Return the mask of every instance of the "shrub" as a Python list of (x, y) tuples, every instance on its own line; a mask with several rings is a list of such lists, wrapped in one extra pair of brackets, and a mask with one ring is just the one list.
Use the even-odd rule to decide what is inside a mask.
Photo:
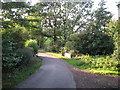
[(3, 54), (2, 52), (2, 63), (3, 71), (6, 71), (4, 72), (9, 71), (15, 67), (21, 62), (22, 56), (17, 53), (16, 50), (18, 48), (16, 48), (18, 44), (18, 43), (14, 41), (14, 38), (13, 38), (11, 33), (6, 33), (4, 32), (2, 36), (2, 46), (3, 44), (2, 50)]
[(81, 59), (83, 63), (84, 61), (84, 64), (88, 65), (92, 68), (102, 68), (106, 70), (114, 70), (114, 71), (118, 70), (118, 61), (116, 59), (112, 58), (109, 56), (103, 56), (105, 57), (101, 56), (97, 55), (98, 56), (83, 55), (82, 56), (76, 57), (73, 59), (77, 59), (81, 61)]
[(18, 64), (21, 65), (27, 65), (30, 61), (31, 60), (32, 60), (34, 53), (34, 52), (33, 48), (20, 48), (16, 51), (21, 55), (22, 55), (22, 59), (20, 63)]
[(32, 47), (34, 49), (34, 53), (37, 53), (39, 47), (36, 40), (29, 39), (31, 40), (27, 40), (25, 43), (25, 47)]
[(46, 51), (53, 52), (59, 52), (59, 48), (61, 48), (56, 44), (54, 45), (49, 45), (46, 47)]
[(66, 51), (67, 53), (67, 51), (66, 47), (62, 47), (61, 46), (60, 51), (62, 55), (63, 57)]
[(112, 55), (114, 57), (118, 60), (119, 60), (120, 56), (120, 47), (119, 49), (120, 42), (119, 38), (120, 36), (120, 32), (119, 34), (120, 28), (120, 20), (116, 21), (111, 21), (110, 24), (109, 22), (107, 26), (109, 27), (106, 29), (107, 34), (113, 38), (114, 44), (115, 48), (114, 46), (114, 51)]
[(55, 52), (60, 52), (61, 48), (62, 47), (63, 47), (64, 42), (62, 40), (58, 40), (55, 42), (51, 39), (47, 39), (45, 43), (44, 42), (45, 48), (46, 51)]
[(65, 47), (68, 48), (68, 51), (73, 50), (76, 52), (78, 51), (78, 53), (88, 54), (93, 55), (103, 55), (112, 54), (113, 52), (114, 47), (112, 38), (109, 36), (101, 32), (97, 33), (87, 33), (73, 34), (71, 35), (68, 42), (66, 42)]
[(14, 52), (13, 53), (3, 54), (2, 60), (2, 64), (3, 72), (5, 70), (9, 71), (10, 69), (15, 67), (19, 65), (18, 64), (21, 62), (22, 58), (23, 57), (18, 54), (19, 53)]
[(83, 42), (83, 44), (82, 44), (84, 53), (87, 53), (91, 55), (103, 55), (112, 54), (113, 52), (114, 47), (112, 38), (109, 36), (105, 34), (100, 32), (100, 33), (97, 34), (96, 32), (95, 34), (91, 33), (86, 34), (82, 37), (83, 39), (82, 43)]
[(67, 50), (67, 51), (74, 50), (75, 50), (74, 43), (74, 42), (69, 41), (67, 42), (66, 42), (65, 46)]
[(77, 52), (83, 53), (83, 49), (81, 48), (83, 48), (82, 44), (83, 46), (82, 42), (83, 44), (82, 38), (83, 34), (71, 34), (69, 38), (69, 41), (66, 42), (65, 46), (67, 50), (67, 52), (69, 52), (70, 54), (71, 50), (75, 52), (73, 53), (79, 53)]

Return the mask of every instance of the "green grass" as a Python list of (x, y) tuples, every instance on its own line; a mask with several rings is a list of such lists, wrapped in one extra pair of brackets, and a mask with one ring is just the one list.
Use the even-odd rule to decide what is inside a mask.
[(20, 70), (16, 69), (14, 72), (10, 73), (4, 73), (2, 74), (3, 78), (2, 84), (3, 82), (3, 88), (10, 88), (16, 85), (21, 82), (27, 78), (32, 74), (40, 67), (42, 62), (41, 63), (41, 59), (42, 58), (38, 57), (37, 56), (36, 61), (31, 62), (31, 63), (26, 66), (25, 66), (21, 69)]
[(106, 70), (102, 68), (92, 68), (88, 65), (87, 64), (83, 64), (82, 61), (72, 58), (70, 59), (71, 58), (67, 58), (63, 56), (59, 53), (47, 52), (46, 52), (43, 50), (39, 50), (39, 52), (42, 52), (50, 54), (62, 59), (66, 61), (70, 64), (77, 68), (84, 70), (89, 71), (93, 73), (107, 74), (108, 74), (112, 75), (110, 74), (115, 75), (120, 75), (120, 72), (111, 70)]

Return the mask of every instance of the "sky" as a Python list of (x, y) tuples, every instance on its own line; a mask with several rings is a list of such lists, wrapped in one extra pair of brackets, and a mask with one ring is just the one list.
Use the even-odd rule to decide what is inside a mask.
[[(116, 6), (117, 4), (120, 0), (105, 0), (106, 2), (106, 6), (108, 9), (107, 10), (111, 12), (114, 16), (113, 15), (113, 19), (118, 19), (118, 7)], [(96, 6), (101, 0), (93, 0), (95, 4), (94, 9)]]
[[(118, 19), (118, 7), (116, 6), (117, 4), (120, 0), (105, 0), (106, 2), (106, 6), (108, 9), (107, 10), (111, 12), (113, 15), (113, 19), (116, 19), (114, 20)], [(101, 0), (91, 0), (94, 1), (94, 7), (93, 7), (95, 10), (98, 4)], [(28, 0), (32, 2), (32, 4), (34, 4), (38, 2), (40, 0)], [(44, 1), (45, 0), (43, 0), (43, 1)], [(48, 0), (48, 1), (49, 1), (50, 0)]]

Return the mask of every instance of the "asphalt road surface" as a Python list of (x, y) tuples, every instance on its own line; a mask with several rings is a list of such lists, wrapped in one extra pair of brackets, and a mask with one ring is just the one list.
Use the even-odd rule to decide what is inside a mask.
[(81, 70), (76, 68), (69, 64), (65, 61), (54, 56), (44, 53), (38, 53), (38, 57), (39, 56), (41, 57), (43, 61), (42, 62), (42, 66), (32, 75), (27, 79), (21, 83), (14, 87), (17, 88), (120, 88), (119, 81), (120, 80), (119, 76), (109, 75), (97, 74), (89, 72), (85, 70)]
[(54, 56), (44, 53), (38, 53), (38, 57), (39, 55), (42, 59), (42, 66), (32, 75), (27, 79), (16, 86), (13, 88), (76, 88), (76, 86), (74, 78), (72, 73), (65, 64), (66, 63), (62, 62), (62, 60)]

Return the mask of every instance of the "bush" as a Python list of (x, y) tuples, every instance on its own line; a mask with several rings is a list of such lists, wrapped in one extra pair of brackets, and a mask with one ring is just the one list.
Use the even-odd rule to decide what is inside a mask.
[(86, 54), (87, 53), (91, 55), (103, 55), (112, 54), (113, 52), (114, 47), (112, 38), (109, 36), (105, 34), (100, 32), (100, 33), (97, 34), (96, 32), (96, 34), (90, 33), (83, 35), (82, 40), (83, 43), (82, 44), (83, 48), (82, 48), (84, 52), (82, 52)]
[(17, 54), (19, 53), (14, 52), (13, 53), (3, 54), (2, 61), (2, 65), (3, 71), (6, 70), (8, 71), (13, 68), (17, 66), (19, 66), (17, 65), (21, 62), (22, 58), (22, 55)]
[(113, 38), (114, 44), (115, 48), (114, 46), (114, 51), (112, 55), (114, 57), (118, 60), (119, 60), (120, 56), (120, 47), (119, 49), (120, 42), (119, 38), (120, 36), (120, 32), (119, 34), (120, 28), (120, 20), (116, 21), (111, 21), (110, 24), (109, 22), (107, 26), (109, 27), (106, 29), (107, 34)]
[(103, 55), (112, 54), (113, 52), (114, 47), (112, 38), (109, 36), (101, 32), (97, 33), (87, 33), (73, 34), (71, 35), (68, 42), (66, 42), (65, 47), (69, 50), (67, 51), (74, 50), (76, 52), (85, 54), (96, 55)]
[(118, 61), (116, 59), (112, 58), (109, 56), (103, 56), (105, 57), (97, 55), (96, 56), (84, 55), (83, 55), (81, 56), (73, 58), (76, 59), (80, 60), (81, 63), (81, 60), (84, 64), (85, 66), (85, 64), (90, 66), (92, 68), (101, 68), (105, 70), (110, 70), (117, 71), (118, 69)]
[(63, 43), (64, 44), (62, 40), (58, 40), (55, 42), (51, 39), (47, 39), (45, 43), (44, 42), (45, 48), (46, 51), (55, 52), (60, 52), (61, 47), (63, 47)]
[(65, 46), (67, 50), (67, 51), (74, 50), (75, 50), (74, 43), (74, 42), (69, 41), (67, 42), (66, 42)]
[(50, 46), (46, 47), (46, 50), (50, 52), (57, 52), (57, 45), (48, 45)]
[(3, 54), (2, 52), (2, 63), (3, 71), (7, 72), (8, 71), (9, 71), (15, 67), (21, 62), (22, 56), (20, 55), (16, 52), (18, 43), (14, 41), (14, 38), (13, 38), (11, 33), (7, 33), (3, 32), (2, 35), (2, 46), (3, 44), (2, 50)]
[(35, 40), (29, 39), (31, 40), (27, 40), (25, 43), (25, 47), (32, 47), (34, 50), (35, 55), (36, 54), (38, 50), (39, 47), (36, 40)]
[(22, 55), (22, 59), (20, 63), (19, 62), (19, 66), (23, 65), (27, 65), (30, 61), (31, 60), (32, 60), (34, 53), (34, 52), (33, 48), (21, 48), (16, 51), (21, 55)]
[(60, 51), (62, 55), (63, 57), (66, 51), (67, 53), (67, 51), (66, 47), (62, 47), (61, 46)]
[(46, 51), (53, 52), (59, 52), (60, 48), (59, 45), (55, 44), (56, 45), (49, 45), (46, 47)]

